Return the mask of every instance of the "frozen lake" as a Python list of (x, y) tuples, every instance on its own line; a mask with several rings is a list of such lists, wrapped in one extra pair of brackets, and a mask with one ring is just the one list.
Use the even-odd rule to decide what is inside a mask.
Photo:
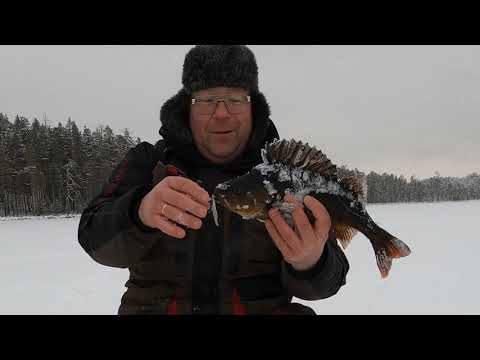
[[(413, 203), (409, 204), (368, 205), (368, 211), (377, 223), (409, 245), (413, 253), (408, 257), (394, 261), (389, 278), (381, 280), (370, 243), (362, 234), (356, 235), (346, 252), (351, 268), (347, 278), (347, 283), (336, 296), (321, 301), (311, 302), (296, 300), (314, 307), (318, 315), (331, 314), (480, 314), (479, 264), (480, 244), (476, 226), (480, 218), (480, 201), (465, 201), (428, 204)], [(115, 314), (128, 276), (128, 270), (111, 268), (93, 262), (76, 241), (79, 216), (71, 218), (33, 218), (20, 220), (0, 219), (0, 282), (2, 286), (0, 301), (0, 314)]]

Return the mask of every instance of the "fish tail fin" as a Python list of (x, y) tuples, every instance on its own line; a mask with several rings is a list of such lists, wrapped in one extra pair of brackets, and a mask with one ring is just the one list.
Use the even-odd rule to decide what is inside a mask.
[(411, 252), (410, 248), (405, 243), (381, 228), (376, 226), (375, 230), (372, 231), (370, 239), (374, 250), (377, 264), (382, 278), (386, 278), (388, 275), (392, 265), (392, 260), (398, 258), (408, 256)]

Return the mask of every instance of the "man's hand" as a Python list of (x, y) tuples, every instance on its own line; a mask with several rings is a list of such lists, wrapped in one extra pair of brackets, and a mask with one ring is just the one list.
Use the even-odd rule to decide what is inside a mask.
[(292, 229), (284, 220), (278, 209), (271, 209), (269, 212), (269, 220), (265, 221), (266, 228), (275, 244), (281, 252), (286, 262), (292, 265), (295, 270), (300, 271), (307, 270), (313, 267), (317, 263), (321, 256), (330, 231), (331, 223), (331, 219), (325, 207), (317, 200), (310, 196), (306, 196), (304, 200), (305, 205), (311, 210), (316, 220), (312, 226), (298, 201), (291, 195), (285, 195), (286, 202), (297, 205), (292, 213), (295, 229)]
[(152, 228), (156, 228), (168, 235), (178, 238), (183, 238), (186, 234), (184, 230), (175, 224), (180, 224), (192, 229), (199, 229), (202, 225), (202, 219), (206, 216), (209, 206), (209, 202), (210, 198), (208, 193), (196, 183), (189, 179), (178, 176), (170, 176), (165, 178), (161, 181), (143, 198), (139, 207), (138, 214), (142, 223)]

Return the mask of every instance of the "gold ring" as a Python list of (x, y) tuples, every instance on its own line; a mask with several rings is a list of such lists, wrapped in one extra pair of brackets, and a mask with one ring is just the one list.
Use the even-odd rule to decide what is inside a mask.
[(162, 208), (161, 212), (163, 216), (167, 217), (164, 211), (165, 211), (165, 209), (167, 205), (168, 204), (164, 204), (162, 207)]

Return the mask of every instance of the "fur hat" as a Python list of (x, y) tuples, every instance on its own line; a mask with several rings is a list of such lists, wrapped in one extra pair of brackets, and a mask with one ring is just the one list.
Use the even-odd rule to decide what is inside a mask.
[(197, 45), (190, 50), (185, 57), (183, 68), (182, 83), (185, 91), (189, 94), (201, 90), (213, 87), (225, 86), (226, 87), (238, 87), (243, 88), (249, 91), (258, 91), (258, 69), (255, 57), (252, 51), (245, 46), (237, 45)]

